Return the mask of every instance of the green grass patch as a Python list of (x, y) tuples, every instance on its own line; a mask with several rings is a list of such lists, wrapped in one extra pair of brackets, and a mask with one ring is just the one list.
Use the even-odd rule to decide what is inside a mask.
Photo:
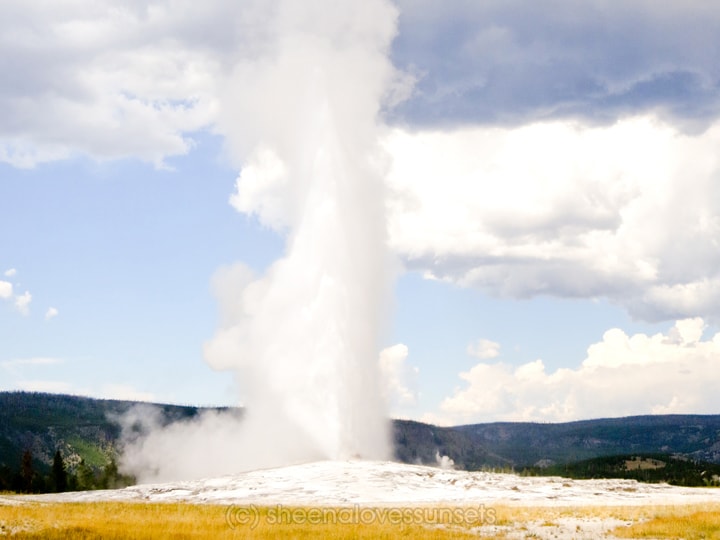
[(78, 436), (73, 436), (66, 440), (76, 453), (82, 457), (87, 465), (94, 468), (101, 468), (107, 465), (109, 461), (109, 457), (104, 450), (91, 442), (84, 440)]

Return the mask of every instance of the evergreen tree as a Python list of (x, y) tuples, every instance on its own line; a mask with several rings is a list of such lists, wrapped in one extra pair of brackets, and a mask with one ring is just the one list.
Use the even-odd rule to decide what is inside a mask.
[(3, 465), (0, 469), (0, 491), (7, 491), (12, 489), (12, 485), (13, 471), (7, 465)]
[(67, 490), (68, 484), (67, 472), (59, 448), (54, 456), (51, 474), (52, 482), (55, 492), (63, 492)]
[(33, 480), (35, 473), (32, 463), (32, 453), (28, 448), (23, 454), (21, 462), (20, 479), (21, 477), (21, 490), (26, 493), (32, 492), (33, 488)]

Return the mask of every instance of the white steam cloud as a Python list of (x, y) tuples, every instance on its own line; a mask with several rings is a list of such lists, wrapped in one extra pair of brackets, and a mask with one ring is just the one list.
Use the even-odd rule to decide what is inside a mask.
[(388, 425), (378, 364), (382, 327), (391, 290), (391, 259), (387, 248), (384, 182), (387, 161), (381, 148), (378, 118), (383, 106), (396, 100), (402, 83), (387, 56), (395, 33), (397, 12), (388, 2), (377, 0), (362, 2), (318, 0), (307, 2), (282, 1), (267, 9), (267, 27), (257, 29), (256, 39), (234, 67), (221, 95), (221, 126), (230, 151), (243, 167), (231, 202), (239, 211), (256, 216), (262, 224), (287, 234), (286, 254), (259, 277), (241, 263), (219, 270), (212, 283), (221, 307), (221, 327), (205, 348), (205, 358), (213, 368), (235, 371), (246, 409), (243, 420), (214, 415), (149, 431), (126, 446), (124, 466), (143, 480), (205, 476), (314, 459), (384, 458), (389, 456)]

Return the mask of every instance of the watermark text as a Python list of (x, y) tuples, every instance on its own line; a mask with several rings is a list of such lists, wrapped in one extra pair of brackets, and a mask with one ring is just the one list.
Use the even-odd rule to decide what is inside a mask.
[(367, 525), (375, 524), (386, 525), (426, 525), (441, 524), (467, 527), (494, 524), (496, 520), (496, 510), (483, 504), (470, 507), (372, 507), (357, 505), (333, 508), (315, 507), (308, 508), (279, 505), (268, 507), (262, 507), (251, 504), (242, 506), (232, 505), (226, 509), (226, 522), (231, 529), (242, 528), (254, 529), (262, 524), (271, 526), (294, 525)]

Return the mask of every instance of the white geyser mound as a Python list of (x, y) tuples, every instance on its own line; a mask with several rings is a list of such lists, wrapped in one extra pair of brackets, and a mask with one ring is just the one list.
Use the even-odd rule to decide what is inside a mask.
[(219, 269), (212, 283), (221, 307), (221, 326), (205, 347), (205, 358), (214, 369), (235, 371), (246, 409), (243, 419), (210, 417), (162, 429), (145, 426), (144, 435), (127, 444), (122, 463), (144, 481), (200, 477), (311, 460), (353, 458), (386, 459), (389, 455), (388, 425), (378, 364), (380, 338), (391, 294), (392, 270), (386, 239), (384, 175), (387, 161), (378, 143), (382, 127), (377, 121), (382, 108), (396, 101), (404, 85), (387, 57), (396, 26), (397, 11), (383, 0), (347, 1), (287, 1), (258, 5), (265, 19), (257, 21), (221, 91), (222, 119), (218, 129), (225, 135), (229, 152), (241, 164), (233, 206), (286, 236), (286, 254), (259, 277), (241, 263)]

